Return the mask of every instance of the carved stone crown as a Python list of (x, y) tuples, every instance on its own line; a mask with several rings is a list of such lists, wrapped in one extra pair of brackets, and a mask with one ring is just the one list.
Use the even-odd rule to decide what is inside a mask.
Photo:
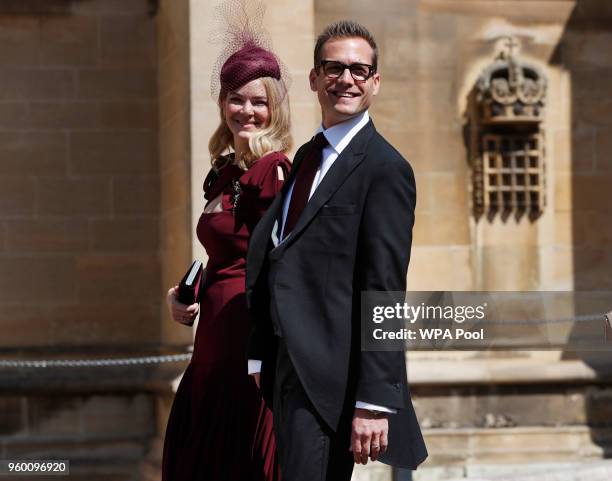
[(513, 47), (518, 45), (514, 39), (508, 38), (507, 50), (502, 50), (494, 62), (481, 73), (476, 85), (476, 100), (479, 106), (482, 121), (486, 123), (522, 122), (529, 123), (542, 121), (545, 102), (547, 84), (545, 76), (539, 68), (522, 62), (513, 55)]

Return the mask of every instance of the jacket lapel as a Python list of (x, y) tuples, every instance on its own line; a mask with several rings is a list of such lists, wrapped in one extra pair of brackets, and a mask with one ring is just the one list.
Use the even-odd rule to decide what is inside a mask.
[(342, 184), (349, 175), (359, 164), (364, 158), (367, 145), (375, 130), (374, 126), (371, 119), (355, 136), (349, 144), (336, 159), (308, 202), (291, 234), (283, 244), (290, 244), (311, 221), (322, 207), (330, 198)]
[[(278, 256), (285, 249), (310, 222), (322, 207), (364, 158), (367, 144), (376, 130), (371, 119), (357, 134), (334, 162), (307, 204), (291, 234), (287, 239), (279, 244), (275, 250)], [(275, 220), (281, 220), (282, 207), (287, 193), (295, 178), (305, 154), (310, 146), (310, 142), (301, 147), (295, 155), (292, 169), (281, 190), (267, 211), (259, 222), (251, 238), (250, 242), (247, 275), (247, 287), (254, 285), (267, 255)]]
[[(275, 198), (270, 206), (258, 223), (251, 237), (249, 244), (247, 274), (247, 287), (251, 287), (256, 282), (267, 255), (272, 233), (275, 221), (281, 219), (282, 208), (285, 197), (289, 188), (293, 182), (300, 163), (304, 156), (305, 149), (300, 148), (294, 158), (293, 166), (279, 193)], [(310, 144), (308, 142), (304, 147)]]

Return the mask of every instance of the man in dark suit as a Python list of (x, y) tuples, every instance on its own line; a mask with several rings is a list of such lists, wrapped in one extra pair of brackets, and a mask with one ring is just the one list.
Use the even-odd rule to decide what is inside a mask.
[(322, 124), (314, 138), (297, 151), (292, 170), (282, 190), (252, 234), (247, 260), (247, 297), (255, 325), (249, 347), (249, 373), (255, 374), (264, 396), (272, 407), (283, 481), (350, 481), (353, 464), (376, 460), (415, 470), (427, 455), (407, 385), (404, 352), (361, 351), (360, 299), (363, 291), (405, 291), (412, 236), (416, 191), (413, 173), (407, 161), (376, 131), (367, 110), (379, 90), (380, 76), (377, 70), (377, 46), (367, 28), (353, 22), (343, 21), (329, 25), (318, 38), (310, 80), (311, 89), (317, 93), (322, 113)]

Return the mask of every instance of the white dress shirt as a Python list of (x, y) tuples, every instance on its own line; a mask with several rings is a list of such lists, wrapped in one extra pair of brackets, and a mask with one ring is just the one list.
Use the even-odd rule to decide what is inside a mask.
[[(346, 121), (326, 129), (321, 124), (315, 133), (315, 135), (322, 131), (329, 144), (322, 151), (322, 160), (320, 165), (316, 172), (309, 195), (309, 200), (320, 184), (323, 178), (332, 166), (334, 162), (354, 137), (369, 121), (369, 115), (367, 110), (357, 116)], [(279, 230), (276, 224), (274, 229), (272, 239), (275, 246), (280, 242), (284, 241), (283, 234), (294, 185), (293, 183), (288, 191), (283, 203), (282, 218), (282, 224)], [(356, 401), (356, 408), (368, 409), (390, 413), (396, 413), (396, 410), (385, 407), (359, 401)], [(249, 374), (260, 372), (261, 368), (261, 361), (257, 360), (248, 360), (248, 370)], [(275, 234), (280, 230), (280, 235)]]

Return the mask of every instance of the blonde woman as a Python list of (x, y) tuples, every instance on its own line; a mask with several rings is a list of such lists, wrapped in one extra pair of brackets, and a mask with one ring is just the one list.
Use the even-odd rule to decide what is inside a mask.
[[(280, 478), (271, 415), (265, 405), (255, 381), (247, 372), (246, 343), (251, 326), (245, 298), (245, 260), (250, 234), (280, 188), (291, 166), (285, 154), (291, 145), (289, 105), (286, 88), (277, 57), (251, 40), (227, 59), (221, 69), (219, 102), (221, 122), (208, 144), (214, 166), (204, 185), (206, 205), (197, 225), (197, 234), (209, 256), (204, 290), (200, 300), (201, 314), (196, 334), (193, 356), (178, 388), (169, 419), (164, 447), (163, 481), (240, 480), (272, 481)], [(168, 290), (168, 302), (174, 321), (190, 325), (199, 311), (199, 303), (189, 306), (178, 303), (176, 286)], [(234, 152), (223, 156), (228, 149)]]

